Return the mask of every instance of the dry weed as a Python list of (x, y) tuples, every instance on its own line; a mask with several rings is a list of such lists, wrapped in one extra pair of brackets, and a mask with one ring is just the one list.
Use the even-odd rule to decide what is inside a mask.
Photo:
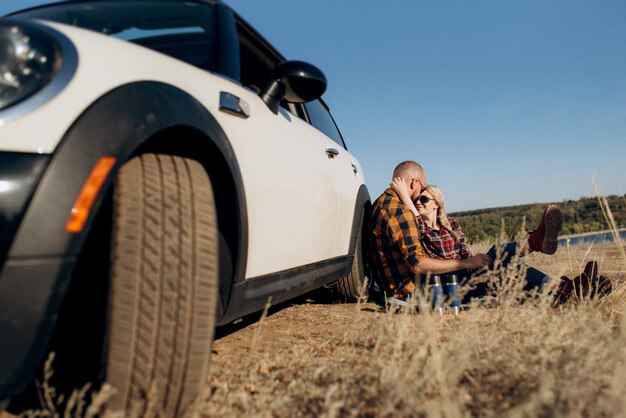
[[(493, 304), (473, 305), (457, 317), (448, 314), (440, 317), (428, 309), (428, 300), (422, 295), (414, 301), (420, 313), (409, 309), (399, 312), (362, 301), (355, 305), (301, 302), (272, 314), (266, 310), (257, 323), (234, 332), (216, 341), (208, 388), (200, 413), (204, 417), (616, 417), (626, 417), (626, 311), (626, 262), (615, 244), (599, 244), (590, 246), (564, 246), (553, 256), (533, 253), (524, 260), (554, 277), (578, 275), (588, 260), (597, 259), (603, 272), (611, 278), (614, 291), (602, 299), (588, 299), (556, 308), (552, 307), (552, 295), (548, 290), (529, 296), (522, 293), (519, 269), (499, 269), (505, 280), (492, 282), (498, 291)], [(53, 371), (50, 357), (40, 388), (42, 408), (22, 413), (26, 417), (97, 416), (110, 395), (110, 388), (105, 386), (91, 401), (87, 401), (88, 386), (77, 390), (65, 400), (48, 384)]]
[(56, 418), (93, 418), (99, 416), (102, 411), (104, 406), (116, 391), (110, 385), (105, 384), (97, 391), (91, 391), (91, 384), (86, 384), (81, 388), (73, 390), (71, 394), (66, 398), (64, 394), (59, 394), (50, 382), (55, 372), (53, 365), (55, 357), (55, 353), (51, 352), (45, 362), (43, 373), (43, 378), (41, 382), (37, 381), (38, 394), (40, 407), (22, 412), (18, 417), (33, 418), (45, 417)]
[(500, 417), (536, 417), (625, 416), (626, 364), (626, 317), (624, 306), (626, 260), (622, 260), (617, 249), (606, 245), (561, 248), (555, 256), (532, 254), (526, 260), (554, 277), (578, 275), (587, 261), (593, 258), (600, 262), (602, 272), (611, 276), (614, 292), (603, 299), (590, 299), (556, 308), (552, 307), (553, 296), (548, 290), (523, 297), (519, 277), (524, 272), (512, 268), (502, 271), (507, 277), (499, 284), (496, 305), (474, 306), (457, 317), (445, 315), (442, 319), (423, 307), (428, 302), (419, 297), (415, 303), (422, 306), (421, 313), (395, 312), (370, 303), (347, 305), (301, 304), (290, 307), (264, 318), (264, 323), (243, 329), (216, 342), (209, 389), (203, 416), (288, 417)]

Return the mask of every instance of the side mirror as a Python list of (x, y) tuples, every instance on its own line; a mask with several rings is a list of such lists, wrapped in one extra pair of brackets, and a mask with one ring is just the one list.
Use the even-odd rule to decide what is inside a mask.
[(316, 67), (303, 61), (284, 61), (275, 67), (273, 71), (272, 78), (261, 91), (259, 95), (273, 113), (277, 114), (280, 101), (284, 99), (289, 102), (295, 103), (308, 102), (317, 99), (325, 92), (327, 85), (327, 81), (325, 75)]

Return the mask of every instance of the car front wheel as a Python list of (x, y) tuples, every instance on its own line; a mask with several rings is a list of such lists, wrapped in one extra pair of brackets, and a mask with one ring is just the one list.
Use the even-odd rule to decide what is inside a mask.
[(123, 416), (145, 416), (152, 415), (179, 417), (189, 415), (201, 396), (206, 382), (215, 322), (218, 275), (218, 244), (215, 206), (211, 184), (203, 167), (196, 161), (175, 156), (155, 154), (145, 154), (132, 159), (121, 168), (114, 193), (111, 282), (109, 304), (106, 381), (117, 390), (106, 411)]

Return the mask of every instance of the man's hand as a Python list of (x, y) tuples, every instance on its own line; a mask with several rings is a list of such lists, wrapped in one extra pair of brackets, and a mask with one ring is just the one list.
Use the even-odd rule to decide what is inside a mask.
[(464, 265), (464, 269), (471, 270), (476, 270), (489, 265), (493, 262), (488, 255), (480, 253), (473, 256), (469, 258), (463, 260)]

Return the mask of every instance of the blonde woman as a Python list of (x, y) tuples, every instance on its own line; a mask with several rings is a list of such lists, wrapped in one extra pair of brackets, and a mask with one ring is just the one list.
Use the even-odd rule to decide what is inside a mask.
[(401, 179), (395, 179), (392, 186), (399, 195), (402, 201), (414, 214), (418, 220), (420, 232), (420, 241), (428, 257), (446, 259), (462, 259), (471, 257), (471, 252), (468, 247), (463, 233), (457, 222), (453, 219), (448, 217), (445, 211), (445, 202), (443, 194), (436, 185), (427, 185), (414, 202), (410, 200), (406, 192), (402, 192)]
[[(472, 256), (461, 228), (453, 218), (448, 217), (445, 211), (445, 197), (437, 186), (427, 185), (413, 202), (410, 198), (404, 180), (400, 178), (394, 178), (390, 187), (399, 195), (400, 199), (416, 217), (420, 232), (420, 242), (428, 257), (443, 259), (464, 259)], [(558, 246), (558, 235), (562, 227), (562, 213), (556, 205), (548, 205), (544, 211), (541, 222), (537, 229), (531, 232), (527, 240), (521, 243), (511, 242), (492, 246), (487, 254), (493, 262), (497, 258), (499, 246), (502, 266), (506, 267), (516, 254), (521, 257), (533, 251), (538, 251), (548, 254), (554, 254)], [(597, 276), (597, 262), (590, 261), (582, 274), (572, 281), (563, 275), (557, 295), (557, 301), (562, 302), (568, 298), (574, 290), (582, 289), (581, 283), (588, 282), (587, 293), (595, 293), (593, 287), (598, 288), (598, 293), (602, 293), (599, 288), (610, 290), (610, 282), (603, 276)], [(536, 268), (528, 266), (526, 270), (526, 278), (525, 290), (541, 287), (550, 277)], [(477, 288), (469, 293), (466, 298), (486, 296), (487, 283), (480, 283)], [(462, 271), (456, 274), (466, 278), (470, 276), (472, 272)]]

